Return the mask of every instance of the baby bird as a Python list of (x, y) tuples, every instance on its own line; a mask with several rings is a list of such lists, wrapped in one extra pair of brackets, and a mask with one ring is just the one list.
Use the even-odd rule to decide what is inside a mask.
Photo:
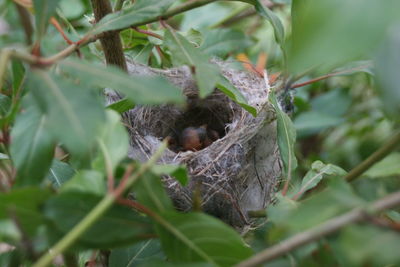
[(192, 151), (197, 151), (202, 149), (208, 146), (213, 142), (219, 138), (219, 136), (217, 132), (211, 129), (208, 129), (207, 125), (203, 125), (199, 127), (188, 127), (183, 130), (181, 135), (180, 138), (180, 143), (183, 149), (183, 151), (191, 150)]

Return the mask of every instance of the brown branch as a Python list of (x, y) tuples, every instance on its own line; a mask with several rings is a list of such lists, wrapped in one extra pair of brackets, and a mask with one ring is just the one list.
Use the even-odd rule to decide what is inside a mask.
[(350, 171), (344, 178), (346, 180), (350, 182), (354, 181), (356, 179), (373, 165), (384, 158), (385, 157), (389, 154), (399, 145), (400, 141), (400, 131), (399, 131), (391, 137), (387, 142), (371, 155), (361, 163)]
[(132, 27), (132, 29), (140, 33), (142, 33), (146, 35), (154, 37), (159, 39), (162, 40), (164, 39), (161, 35), (154, 33), (150, 31), (144, 30), (137, 27)]
[[(127, 72), (127, 66), (124, 54), (123, 55), (122, 43), (118, 31), (113, 31), (109, 32), (106, 32), (104, 37), (101, 37), (100, 40), (104, 53), (106, 60), (107, 65), (114, 65), (118, 67)], [(107, 0), (91, 0), (91, 2), (96, 21), (100, 21), (103, 17), (112, 12), (112, 8), (110, 2)]]
[(284, 255), (289, 252), (301, 246), (320, 239), (323, 237), (333, 233), (350, 224), (363, 220), (365, 217), (365, 213), (377, 213), (400, 205), (400, 190), (387, 196), (373, 203), (369, 207), (362, 209), (358, 208), (337, 217), (331, 219), (315, 227), (303, 232), (297, 234), (273, 246), (266, 249), (246, 260), (240, 263), (235, 267), (248, 267), (257, 266), (263, 263), (267, 262)]
[(305, 86), (322, 80), (332, 77), (345, 74), (348, 74), (355, 71), (364, 69), (365, 68), (371, 66), (369, 65), (365, 65), (353, 68), (352, 68), (345, 70), (331, 73), (315, 78), (308, 81), (296, 84), (291, 85), (289, 89), (293, 89)]

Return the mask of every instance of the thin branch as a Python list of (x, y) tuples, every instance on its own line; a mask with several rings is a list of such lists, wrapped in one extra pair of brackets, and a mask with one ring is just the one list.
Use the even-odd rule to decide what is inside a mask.
[(311, 229), (295, 235), (283, 241), (278, 244), (266, 249), (246, 260), (240, 263), (235, 267), (248, 267), (257, 266), (263, 263), (267, 262), (284, 255), (289, 252), (301, 246), (320, 239), (323, 237), (333, 233), (350, 224), (363, 220), (365, 217), (365, 213), (374, 214), (400, 205), (400, 190), (387, 196), (373, 203), (364, 209), (358, 208), (339, 216), (329, 220)]
[(346, 180), (350, 182), (354, 181), (356, 179), (373, 165), (384, 158), (385, 157), (393, 151), (400, 143), (400, 131), (399, 131), (391, 137), (387, 142), (371, 155), (361, 163), (350, 171), (344, 178)]
[[(44, 267), (49, 265), (56, 256), (64, 252), (68, 248), (85, 232), (110, 208), (117, 199), (118, 195), (117, 196), (114, 191), (113, 193), (109, 193), (75, 226), (59, 241), (45, 254), (32, 266), (35, 267)], [(142, 175), (152, 167), (161, 156), (167, 147), (167, 143), (165, 140), (158, 149), (152, 156), (148, 161), (141, 165), (138, 171), (128, 178), (124, 186), (123, 190), (121, 190), (121, 194), (129, 188), (136, 182), (140, 179)]]
[(289, 89), (293, 89), (301, 87), (317, 82), (328, 78), (345, 74), (348, 74), (355, 71), (361, 70), (365, 68), (370, 66), (369, 64), (367, 65), (360, 66), (358, 67), (352, 68), (345, 70), (331, 73), (315, 78), (308, 81), (296, 84), (291, 85)]
[(154, 37), (159, 39), (162, 40), (164, 39), (161, 35), (154, 33), (150, 31), (144, 30), (137, 27), (132, 27), (132, 29), (140, 33), (142, 33), (146, 35)]

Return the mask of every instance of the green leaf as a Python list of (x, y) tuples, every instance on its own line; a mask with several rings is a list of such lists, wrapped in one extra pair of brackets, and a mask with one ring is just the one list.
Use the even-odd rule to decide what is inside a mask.
[(270, 100), (274, 107), (276, 112), (277, 118), (277, 131), (278, 143), (280, 154), (281, 159), (283, 163), (284, 167), (285, 176), (289, 179), (292, 172), (296, 169), (297, 165), (297, 160), (295, 156), (294, 149), (296, 138), (296, 132), (293, 124), (291, 120), (287, 114), (281, 110), (278, 103), (275, 95), (272, 92), (270, 95)]
[(129, 138), (126, 129), (122, 124), (120, 115), (113, 111), (108, 110), (106, 114), (107, 119), (106, 123), (103, 128), (100, 135), (97, 140), (99, 148), (99, 156), (95, 159), (94, 164), (100, 172), (104, 173), (108, 170), (114, 171), (120, 161), (127, 156), (129, 144)]
[(40, 41), (45, 33), (48, 25), (50, 17), (54, 14), (58, 5), (59, 1), (60, 0), (33, 0), (33, 4), (35, 12), (36, 30), (38, 40)]
[(134, 5), (128, 8), (124, 9), (119, 12), (110, 14), (101, 19), (94, 27), (91, 31), (92, 34), (98, 34), (105, 31), (115, 30), (124, 28), (135, 25), (144, 24), (153, 19), (161, 16), (171, 5), (175, 1), (171, 0), (137, 0)]
[(262, 3), (261, 0), (253, 0), (249, 1), (255, 6), (256, 11), (270, 22), (274, 30), (274, 33), (276, 41), (281, 47), (283, 50), (283, 46), (285, 42), (285, 38), (284, 27), (281, 21), (275, 13), (273, 12)]
[(75, 175), (70, 179), (63, 184), (61, 188), (61, 192), (75, 192), (90, 193), (94, 195), (98, 195), (101, 196), (105, 195), (106, 191), (106, 186), (105, 179), (103, 173), (91, 170), (81, 170)]
[(41, 189), (38, 188), (30, 187), (28, 188), (18, 189), (14, 189), (10, 192), (0, 194), (0, 220), (2, 219), (13, 218), (10, 216), (15, 216), (19, 223), (21, 228), (30, 236), (34, 235), (38, 227), (44, 224), (44, 219), (42, 214), (41, 207), (46, 200), (50, 197), (50, 191)]
[(293, 1), (292, 40), (291, 46), (289, 52), (289, 70), (294, 73), (300, 73), (317, 65), (319, 70), (325, 72), (336, 66), (341, 65), (347, 62), (361, 59), (365, 59), (371, 56), (381, 42), (391, 24), (398, 20), (399, 16), (400, 2), (396, 0), (379, 1), (373, 0), (355, 0), (351, 1), (343, 0), (332, 1), (328, 0), (306, 0), (300, 1)]
[(74, 60), (66, 60), (60, 63), (60, 65), (63, 69), (87, 83), (98, 86), (111, 88), (124, 94), (130, 100), (137, 104), (145, 104), (150, 105), (170, 103), (184, 103), (184, 98), (180, 90), (165, 79), (159, 76), (149, 76), (129, 75), (117, 68), (111, 66), (105, 67), (87, 63), (82, 61)]
[(75, 170), (67, 163), (54, 159), (51, 166), (47, 176), (47, 179), (53, 184), (55, 188), (59, 188), (75, 174)]
[(347, 227), (340, 235), (338, 245), (336, 248), (341, 254), (338, 255), (345, 261), (343, 261), (346, 266), (397, 266), (400, 262), (400, 255), (398, 252), (398, 247), (400, 243), (400, 235), (392, 233), (393, 231), (381, 229), (367, 225), (355, 225)]
[(134, 108), (135, 106), (135, 104), (133, 102), (126, 98), (120, 100), (108, 105), (107, 108), (115, 111), (119, 113), (123, 113), (129, 110)]
[(166, 193), (162, 183), (160, 177), (150, 172), (146, 172), (139, 180), (134, 187), (135, 196), (139, 202), (143, 204), (152, 210), (160, 213), (163, 212), (174, 210), (171, 200)]
[(50, 168), (54, 152), (55, 144), (52, 137), (46, 127), (49, 120), (48, 116), (40, 113), (36, 107), (31, 105), (25, 111), (18, 115), (14, 126), (11, 132), (11, 139), (10, 154), (17, 171), (16, 183), (19, 185), (36, 185), (42, 181)]
[(85, 11), (85, 7), (83, 2), (79, 0), (61, 0), (60, 5), (60, 9), (62, 13), (67, 19), (71, 19), (71, 20), (79, 17), (83, 15)]
[(151, 239), (146, 241), (140, 242), (132, 246), (112, 250), (109, 259), (109, 267), (132, 267), (140, 265), (147, 262), (147, 261), (157, 259), (161, 259), (165, 258), (159, 240), (155, 239)]
[(164, 44), (168, 47), (172, 55), (173, 55), (172, 60), (174, 65), (177, 66), (184, 64), (188, 65), (191, 69), (196, 82), (199, 89), (199, 94), (201, 98), (205, 97), (214, 91), (215, 87), (218, 82), (220, 78), (220, 72), (217, 66), (208, 62), (208, 57), (203, 54), (200, 50), (195, 48), (192, 44), (181, 35), (169, 29), (165, 34)]
[(391, 33), (381, 49), (376, 59), (376, 73), (378, 85), (378, 89), (379, 95), (383, 103), (383, 108), (390, 117), (396, 121), (399, 121), (400, 103), (400, 91), (398, 86), (400, 81), (399, 75), (397, 69), (400, 68), (400, 53), (398, 49), (400, 45), (400, 26), (397, 26)]
[(30, 83), (30, 87), (37, 103), (41, 109), (42, 114), (47, 118), (46, 129), (58, 140), (65, 144), (72, 154), (80, 156), (85, 155), (92, 146), (97, 135), (99, 127), (104, 119), (104, 111), (100, 101), (98, 101), (95, 95), (88, 90), (59, 77), (50, 74), (41, 70), (36, 69), (31, 71)]
[(201, 261), (210, 263), (214, 265), (223, 266), (231, 266), (247, 258), (252, 255), (252, 251), (243, 241), (237, 232), (219, 220), (203, 213), (192, 213), (182, 214), (175, 212), (163, 213), (163, 218), (167, 220), (167, 224), (161, 224), (157, 225), (157, 231), (159, 235), (163, 249), (170, 260), (174, 262), (197, 262)]
[(400, 153), (398, 152), (394, 152), (372, 166), (368, 171), (363, 174), (365, 175), (374, 178), (381, 178), (391, 176), (400, 175), (400, 167), (398, 163), (400, 162)]
[(233, 52), (237, 53), (243, 50), (251, 45), (250, 39), (243, 33), (239, 31), (230, 29), (218, 29), (212, 30), (204, 31), (203, 35), (204, 37), (204, 41), (200, 47), (200, 50), (207, 54), (211, 56), (215, 56), (224, 57)]
[(154, 174), (158, 175), (162, 175), (164, 174), (173, 176), (182, 186), (186, 186), (188, 182), (189, 178), (188, 176), (186, 167), (183, 165), (164, 164), (166, 165), (154, 165), (151, 170)]
[(11, 101), (10, 97), (6, 96), (7, 95), (0, 94), (0, 118), (5, 116), (8, 112), (11, 106)]
[(296, 195), (297, 198), (301, 196), (302, 194), (318, 185), (318, 184), (324, 177), (333, 175), (336, 176), (343, 176), (347, 173), (343, 169), (337, 166), (330, 164), (325, 164), (320, 161), (315, 161), (314, 163), (313, 161), (311, 168), (307, 173), (303, 179), (301, 185), (300, 189)]
[(257, 109), (252, 106), (248, 105), (247, 101), (239, 90), (230, 83), (231, 82), (221, 75), (218, 84), (216, 85), (219, 90), (220, 90), (230, 98), (237, 103), (243, 108), (255, 117), (256, 115), (257, 117)]
[[(144, 217), (136, 213), (127, 207), (115, 205), (110, 209), (92, 225), (92, 227), (81, 236), (79, 240), (81, 243), (91, 248), (108, 248), (118, 247), (142, 240), (153, 234), (151, 223)], [(101, 199), (100, 197), (88, 193), (78, 192), (67, 192), (51, 198), (46, 202), (44, 213), (47, 218), (51, 220), (57, 229), (63, 233), (67, 233), (90, 212)]]

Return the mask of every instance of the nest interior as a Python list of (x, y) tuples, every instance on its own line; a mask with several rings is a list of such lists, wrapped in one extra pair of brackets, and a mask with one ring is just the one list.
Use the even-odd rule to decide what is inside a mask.
[[(187, 104), (184, 108), (172, 105), (164, 105), (156, 107), (141, 106), (136, 107), (125, 114), (124, 120), (129, 126), (131, 141), (129, 153), (130, 157), (138, 160), (145, 161), (153, 154), (163, 139), (168, 136), (174, 138), (179, 142), (179, 136), (186, 127), (200, 127), (204, 125), (218, 133), (218, 139), (214, 139), (212, 143), (200, 150), (187, 151), (171, 146), (161, 158), (159, 163), (172, 164), (186, 164), (191, 179), (187, 186), (181, 186), (173, 177), (163, 176), (163, 182), (177, 209), (184, 211), (190, 211), (193, 206), (193, 198), (194, 192), (200, 192), (201, 198), (201, 208), (206, 212), (213, 215), (238, 228), (251, 225), (252, 221), (246, 213), (250, 210), (257, 210), (265, 208), (270, 201), (281, 172), (280, 159), (276, 139), (276, 129), (275, 114), (267, 100), (268, 89), (264, 80), (257, 76), (247, 72), (231, 69), (226, 63), (215, 61), (221, 69), (223, 74), (234, 86), (239, 89), (250, 105), (256, 107), (259, 116), (254, 117), (218, 90), (205, 99), (199, 99), (196, 85), (188, 67), (182, 67), (165, 70), (155, 69), (133, 62), (129, 62), (128, 67), (131, 75), (161, 75), (180, 88), (187, 99)], [(109, 93), (109, 100), (114, 101), (120, 97)]]

